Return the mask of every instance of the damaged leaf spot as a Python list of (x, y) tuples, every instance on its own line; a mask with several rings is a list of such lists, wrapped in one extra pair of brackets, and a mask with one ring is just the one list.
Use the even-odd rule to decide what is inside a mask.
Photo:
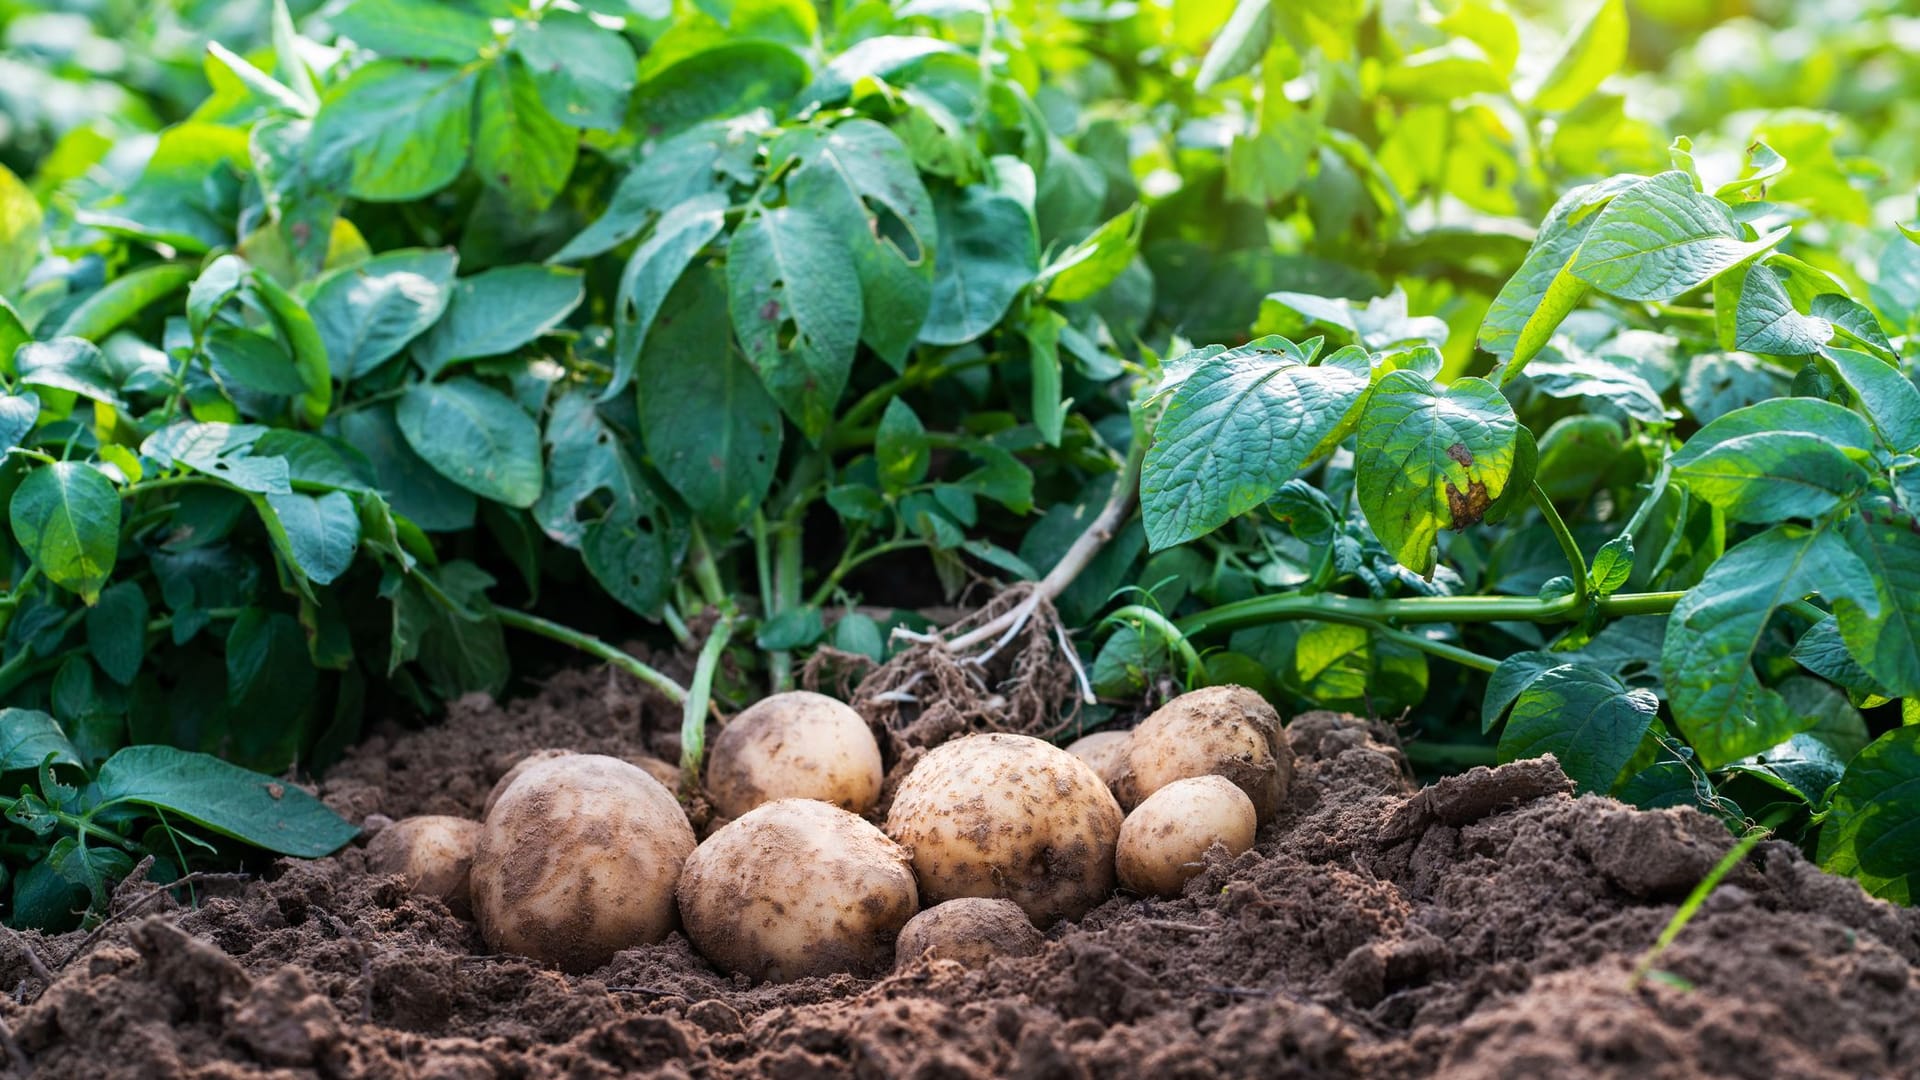
[(1447, 456), (1463, 467), (1470, 468), (1474, 465), (1475, 459), (1472, 453), (1463, 443), (1456, 442), (1446, 448)]
[(1452, 530), (1462, 530), (1481, 521), (1493, 502), (1485, 484), (1476, 480), (1470, 480), (1466, 492), (1462, 491), (1450, 481), (1447, 485), (1446, 491)]

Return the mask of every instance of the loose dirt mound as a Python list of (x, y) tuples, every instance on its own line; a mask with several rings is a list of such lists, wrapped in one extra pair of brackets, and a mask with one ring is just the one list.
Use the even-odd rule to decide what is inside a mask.
[[(160, 897), (84, 945), (84, 936), (0, 938), (0, 1008), (12, 1045), (0, 1046), (0, 1072), (38, 1076), (610, 1077), (649, 1073), (710, 1077), (1015, 1077), (1410, 1076), (1912, 1076), (1920, 1057), (1920, 915), (1868, 899), (1851, 883), (1820, 874), (1786, 844), (1763, 843), (1660, 962), (1665, 976), (1628, 990), (1628, 972), (1685, 892), (1731, 843), (1723, 827), (1692, 811), (1638, 812), (1599, 798), (1574, 798), (1550, 761), (1472, 772), (1413, 795), (1401, 759), (1353, 719), (1315, 713), (1288, 726), (1301, 766), (1290, 805), (1248, 854), (1210, 866), (1177, 902), (1114, 899), (1077, 924), (1057, 928), (1041, 953), (969, 972), (941, 961), (874, 982), (841, 977), (759, 989), (712, 971), (677, 934), (661, 946), (627, 951), (593, 975), (572, 978), (485, 952), (471, 925), (365, 871), (361, 851), (295, 864), (182, 911)], [(436, 730), (369, 742), (327, 780), (323, 794), (350, 815), (476, 812), (492, 782), (525, 750), (554, 745), (601, 752), (672, 751), (644, 738), (641, 699), (600, 672), (560, 677), (539, 699), (504, 708), (468, 701)], [(48, 988), (35, 964), (57, 969)]]

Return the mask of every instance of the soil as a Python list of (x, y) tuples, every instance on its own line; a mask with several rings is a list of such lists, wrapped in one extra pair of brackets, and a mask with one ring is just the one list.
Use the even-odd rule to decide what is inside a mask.
[[(782, 1077), (1415, 1077), (1894, 1077), (1920, 1074), (1920, 913), (1868, 899), (1854, 883), (1821, 874), (1787, 843), (1766, 842), (1717, 890), (1646, 981), (1630, 986), (1631, 971), (1685, 893), (1732, 844), (1724, 826), (1690, 810), (1641, 812), (1602, 798), (1577, 797), (1550, 759), (1470, 772), (1415, 793), (1404, 760), (1360, 720), (1310, 713), (1287, 725), (1299, 766), (1288, 800), (1248, 854), (1214, 858), (1175, 902), (1116, 896), (1080, 920), (1053, 928), (1039, 952), (969, 970), (949, 960), (921, 960), (879, 980), (837, 976), (762, 987), (714, 971), (677, 932), (660, 945), (625, 950), (603, 969), (574, 977), (487, 952), (470, 923), (368, 871), (359, 845), (317, 862), (278, 862), (264, 878), (202, 884), (196, 908), (132, 883), (115, 900), (125, 910), (96, 935), (0, 936), (0, 1075), (64, 1077)], [(670, 736), (648, 730), (648, 700), (605, 672), (571, 672), (511, 706), (463, 700), (439, 728), (373, 737), (327, 777), (320, 791), (339, 811), (373, 826), (413, 813), (475, 815), (493, 782), (525, 752), (550, 745), (617, 754), (673, 752)]]

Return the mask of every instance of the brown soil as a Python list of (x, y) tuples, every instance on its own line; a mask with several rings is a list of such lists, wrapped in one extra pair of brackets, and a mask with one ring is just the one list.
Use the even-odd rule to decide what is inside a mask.
[[(1159, 1080), (1221, 1076), (1750, 1077), (1915, 1076), (1920, 1064), (1920, 914), (1867, 899), (1853, 883), (1822, 875), (1787, 844), (1765, 843), (1729, 878), (1659, 964), (1663, 976), (1629, 989), (1629, 972), (1686, 891), (1731, 844), (1724, 827), (1692, 811), (1638, 812), (1601, 798), (1573, 798), (1551, 761), (1476, 771), (1413, 794), (1403, 760), (1352, 719), (1315, 713), (1287, 726), (1300, 767), (1287, 804), (1248, 854), (1216, 861), (1171, 903), (1117, 896), (1075, 924), (1056, 926), (1037, 955), (995, 960), (980, 972), (930, 960), (878, 981), (839, 976), (761, 988), (714, 972), (678, 934), (578, 977), (487, 954), (470, 924), (366, 871), (361, 848), (316, 862), (279, 864), (268, 879), (213, 888), (192, 911), (157, 898), (96, 937), (0, 937), (0, 1003), (0, 1074), (63, 1077), (610, 1077), (652, 1073), (708, 1077), (1149, 1077)], [(493, 783), (525, 750), (555, 745), (620, 754), (673, 749), (641, 729), (642, 699), (601, 672), (560, 676), (538, 698), (507, 707), (465, 701), (442, 728), (370, 740), (322, 785), (334, 806), (353, 816), (475, 813)]]

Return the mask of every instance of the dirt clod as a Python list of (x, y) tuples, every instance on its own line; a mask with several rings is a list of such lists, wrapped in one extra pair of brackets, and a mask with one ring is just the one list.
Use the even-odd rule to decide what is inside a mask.
[[(1414, 794), (1402, 758), (1359, 721), (1323, 713), (1294, 718), (1287, 731), (1299, 766), (1288, 800), (1252, 850), (1231, 858), (1217, 848), (1177, 900), (1114, 899), (1051, 931), (1037, 954), (995, 957), (976, 969), (932, 959), (873, 980), (841, 975), (764, 986), (714, 970), (676, 933), (575, 976), (487, 952), (470, 923), (368, 871), (361, 847), (313, 863), (281, 862), (263, 880), (203, 891), (196, 910), (163, 896), (94, 937), (0, 934), (0, 1076), (99, 1077), (836, 1077), (840, 1076), (1209, 1078), (1214, 1077), (1843, 1077), (1911, 1075), (1920, 1055), (1920, 914), (1869, 899), (1853, 883), (1821, 874), (1785, 842), (1761, 843), (1659, 961), (1657, 977), (1630, 988), (1630, 972), (1685, 892), (1732, 843), (1723, 825), (1687, 810), (1640, 813), (1603, 798), (1577, 797), (1551, 761), (1478, 770)], [(526, 751), (554, 745), (607, 754), (670, 753), (667, 715), (654, 727), (642, 693), (602, 671), (562, 675), (537, 698), (506, 707), (466, 700), (441, 728), (373, 738), (324, 780), (322, 796), (353, 818), (476, 813), (492, 783)]]

